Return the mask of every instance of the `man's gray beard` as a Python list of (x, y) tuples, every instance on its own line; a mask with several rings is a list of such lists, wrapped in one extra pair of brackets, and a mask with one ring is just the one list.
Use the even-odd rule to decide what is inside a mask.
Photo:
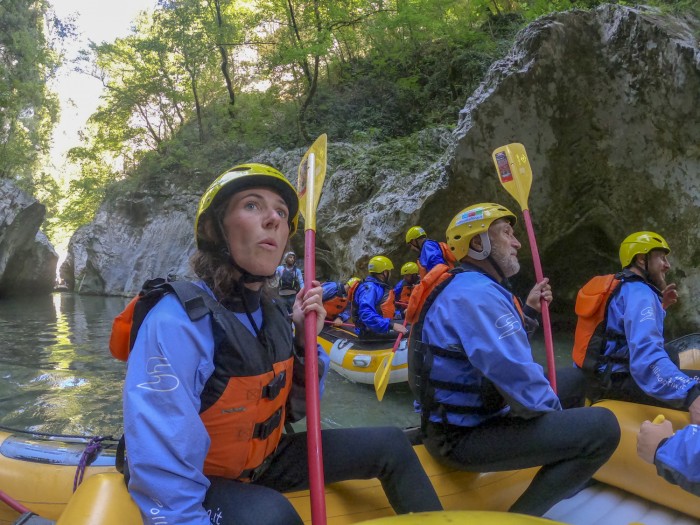
[(491, 256), (503, 273), (507, 279), (519, 273), (520, 265), (516, 258), (511, 257), (501, 252), (500, 249), (492, 246), (492, 251)]

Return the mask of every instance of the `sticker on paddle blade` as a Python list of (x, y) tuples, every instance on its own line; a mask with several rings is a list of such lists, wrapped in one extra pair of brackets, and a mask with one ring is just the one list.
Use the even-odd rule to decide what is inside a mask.
[(501, 182), (509, 182), (513, 180), (513, 176), (511, 172), (509, 163), (505, 152), (501, 151), (496, 153), (495, 157)]

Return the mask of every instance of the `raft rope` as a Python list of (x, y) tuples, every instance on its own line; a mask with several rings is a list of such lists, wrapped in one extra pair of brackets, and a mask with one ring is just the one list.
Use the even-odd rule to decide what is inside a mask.
[[(115, 441), (114, 436), (87, 436), (59, 434), (52, 434), (34, 431), (17, 429), (0, 425), (0, 430), (4, 430), (14, 434), (25, 434), (40, 437), (70, 439), (89, 440), (79, 459), (74, 478), (73, 493), (77, 490), (78, 486), (82, 483), (86, 469), (97, 457), (99, 453), (103, 450), (103, 442), (108, 441)], [(0, 497), (0, 502), (5, 500)]]
[(86, 468), (94, 461), (99, 453), (102, 449), (102, 442), (111, 438), (107, 437), (96, 436), (91, 438), (82, 454), (77, 467), (74, 479), (73, 492), (77, 490), (78, 486), (82, 483)]

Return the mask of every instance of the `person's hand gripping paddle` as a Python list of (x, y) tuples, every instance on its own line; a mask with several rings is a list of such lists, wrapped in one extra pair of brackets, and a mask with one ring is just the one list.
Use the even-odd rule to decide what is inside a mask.
[[(537, 282), (541, 282), (544, 278), (528, 204), (528, 199), (532, 181), (532, 172), (524, 146), (518, 143), (513, 143), (500, 147), (493, 151), (492, 157), (502, 185), (514, 198), (521, 207), (530, 245)], [(541, 297), (541, 310), (547, 358), (547, 365), (549, 382), (553, 390), (557, 392), (553, 341), (548, 303)]]
[[(317, 338), (316, 332), (317, 318), (316, 311), (306, 315), (304, 322), (306, 405), (307, 403), (307, 443), (312, 521), (312, 525), (326, 525), (326, 515), (320, 420), (320, 402), (318, 373)], [(300, 203), (300, 209), (305, 221), (304, 275), (309, 287), (315, 279), (315, 246), (316, 212), (326, 172), (327, 135), (323, 134), (318, 138), (304, 155), (298, 169), (298, 191)]]
[[(391, 367), (395, 354), (404, 334), (403, 333), (399, 333), (394, 343), (391, 353), (383, 358), (376, 371), (374, 377), (374, 382), (375, 390), (378, 401), (382, 401), (388, 385), (390, 377)], [(406, 326), (406, 322), (405, 319), (403, 325)]]

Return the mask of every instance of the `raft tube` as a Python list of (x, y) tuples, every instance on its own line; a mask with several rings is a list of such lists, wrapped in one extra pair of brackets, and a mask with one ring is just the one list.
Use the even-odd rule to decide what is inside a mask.
[[(325, 326), (318, 336), (318, 342), (330, 357), (331, 363), (331, 369), (352, 382), (368, 384), (374, 384), (374, 376), (379, 365), (385, 357), (391, 354), (395, 339), (381, 338), (365, 340), (360, 338), (350, 329), (342, 327)], [(392, 363), (389, 380), (390, 384), (395, 383), (406, 382), (408, 378), (407, 351), (407, 341), (403, 338), (398, 347)]]

